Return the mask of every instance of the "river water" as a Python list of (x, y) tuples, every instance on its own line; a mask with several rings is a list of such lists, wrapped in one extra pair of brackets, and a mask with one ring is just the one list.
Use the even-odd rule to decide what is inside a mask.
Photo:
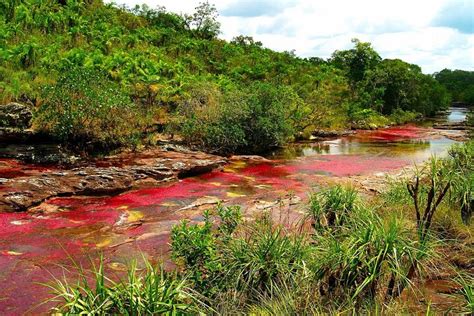
[[(325, 185), (333, 178), (347, 178), (386, 172), (424, 161), (432, 155), (444, 155), (449, 147), (456, 142), (424, 126), (407, 125), (372, 131), (360, 131), (353, 135), (327, 141), (293, 144), (269, 154), (266, 160), (259, 161), (243, 159), (233, 160), (222, 169), (159, 187), (145, 188), (110, 197), (88, 197), (54, 198), (45, 203), (43, 213), (29, 213), (0, 214), (0, 310), (0, 314), (38, 313), (45, 312), (48, 305), (34, 307), (48, 296), (47, 289), (35, 283), (51, 280), (51, 274), (58, 276), (62, 273), (61, 265), (71, 264), (71, 260), (87, 265), (88, 259), (104, 253), (107, 269), (122, 271), (129, 260), (145, 256), (156, 259), (167, 255), (170, 228), (182, 219), (199, 220), (203, 208), (213, 207), (217, 201), (245, 206), (252, 214), (268, 209), (278, 201), (304, 200), (310, 191)], [(453, 108), (441, 121), (456, 122), (464, 120), (466, 109)]]

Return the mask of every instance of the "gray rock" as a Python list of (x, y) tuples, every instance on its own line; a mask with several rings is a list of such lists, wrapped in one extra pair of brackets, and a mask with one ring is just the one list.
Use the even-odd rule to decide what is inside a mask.
[(19, 128), (23, 129), (28, 128), (31, 126), (32, 113), (29, 107), (18, 103), (11, 102), (5, 105), (0, 105), (0, 127), (4, 127)]

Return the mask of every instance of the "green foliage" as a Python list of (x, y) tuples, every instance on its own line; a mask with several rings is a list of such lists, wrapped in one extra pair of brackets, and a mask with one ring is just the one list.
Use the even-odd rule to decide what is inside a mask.
[(314, 238), (317, 245), (315, 250), (316, 254), (313, 268), (322, 285), (319, 291), (342, 304), (346, 300), (354, 301), (359, 304), (368, 299), (373, 300), (378, 296), (385, 296), (385, 300), (391, 300), (394, 292), (401, 288), (400, 284), (405, 284), (409, 281), (406, 276), (408, 269), (417, 258), (422, 256), (418, 253), (425, 250), (419, 249), (413, 240), (410, 230), (405, 228), (404, 221), (393, 217), (384, 222), (373, 210), (360, 208), (345, 216), (345, 225), (331, 234), (316, 234)]
[[(94, 264), (90, 272), (77, 265), (78, 283), (72, 283), (65, 277), (61, 279), (56, 278), (52, 284), (44, 284), (51, 289), (54, 296), (50, 301), (58, 303), (57, 307), (53, 309), (54, 312), (67, 315), (90, 314), (104, 315), (109, 314), (132, 315), (182, 315), (192, 313), (196, 310), (195, 301), (186, 289), (186, 279), (177, 279), (175, 274), (165, 272), (162, 267), (156, 267), (146, 260), (144, 272), (139, 270), (136, 262), (132, 262), (127, 271), (127, 278), (118, 282), (106, 277), (102, 258), (97, 268)], [(90, 284), (94, 282), (94, 287)]]
[(184, 15), (184, 20), (187, 27), (197, 36), (201, 38), (207, 39), (211, 39), (215, 37), (219, 34), (220, 30), (220, 24), (217, 20), (218, 14), (214, 4), (210, 5), (208, 1), (202, 2), (195, 8), (195, 13), (191, 15)]
[[(91, 287), (84, 276), (78, 284), (71, 285), (65, 281), (57, 281), (53, 288), (60, 302), (56, 310), (62, 312), (155, 314), (159, 313), (188, 313), (199, 312), (213, 314), (257, 313), (265, 315), (274, 313), (307, 314), (336, 313), (351, 310), (356, 313), (364, 313), (388, 304), (408, 286), (412, 277), (410, 273), (415, 262), (416, 270), (423, 268), (422, 264), (432, 256), (429, 243), (419, 243), (412, 225), (408, 225), (406, 219), (393, 216), (383, 217), (363, 204), (353, 189), (333, 187), (312, 196), (309, 217), (321, 223), (310, 237), (300, 229), (309, 226), (304, 223), (298, 229), (288, 228), (272, 221), (270, 214), (264, 214), (252, 221), (242, 222), (240, 208), (219, 205), (215, 211), (205, 211), (202, 222), (193, 224), (185, 221), (173, 227), (171, 237), (172, 257), (178, 267), (178, 275), (154, 269), (148, 263), (146, 271), (138, 274), (136, 266), (132, 265), (124, 282), (116, 283), (106, 277), (101, 266), (94, 276), (96, 287)], [(328, 225), (331, 213), (336, 213), (332, 224)]]
[(216, 279), (221, 272), (222, 267), (219, 261), (219, 255), (217, 252), (217, 243), (220, 239), (214, 234), (210, 215), (207, 211), (204, 215), (204, 223), (201, 225), (197, 224), (191, 225), (188, 222), (184, 221), (179, 225), (173, 227), (171, 236), (172, 241), (171, 245), (172, 253), (172, 258), (179, 264), (185, 267), (188, 272), (189, 270), (190, 278), (196, 288), (205, 293), (212, 290), (213, 286), (219, 287), (216, 283)]
[(464, 299), (465, 303), (465, 309), (463, 314), (467, 315), (471, 315), (474, 311), (474, 277), (471, 275), (459, 275), (455, 280), (456, 283), (461, 287), (460, 292)]
[(375, 68), (381, 60), (381, 58), (377, 52), (373, 49), (370, 43), (362, 42), (357, 39), (353, 39), (352, 41), (355, 47), (353, 49), (341, 51), (335, 51), (332, 56), (331, 61), (335, 66), (345, 71), (353, 87), (359, 82), (363, 81), (366, 76), (367, 72)]
[(397, 59), (385, 59), (378, 64), (376, 68), (367, 73), (365, 80), (361, 82), (360, 88), (371, 96), (371, 101), (378, 106), (380, 111), (385, 114), (390, 114), (399, 109), (406, 111), (415, 111), (429, 116), (434, 115), (436, 111), (447, 107), (450, 101), (446, 90), (431, 77), (426, 75), (422, 74), (419, 66), (407, 63)]
[(221, 153), (243, 152), (248, 151), (255, 152), (264, 151), (270, 148), (284, 144), (294, 133), (293, 127), (291, 123), (292, 115), (298, 115), (298, 111), (294, 109), (294, 101), (297, 97), (289, 88), (276, 86), (264, 83), (253, 83), (247, 87), (239, 89), (232, 87), (224, 91), (214, 86), (205, 85), (191, 90), (189, 98), (184, 100), (177, 109), (182, 116), (175, 128), (185, 139), (189, 143), (208, 150)]
[(215, 298), (219, 294), (226, 291), (235, 290), (246, 295), (248, 300), (252, 300), (256, 295), (266, 293), (285, 281), (293, 281), (297, 274), (304, 269), (304, 261), (307, 255), (307, 245), (302, 237), (291, 235), (280, 226), (274, 224), (266, 215), (249, 226), (243, 226), (236, 232), (237, 225), (240, 221), (240, 209), (235, 207), (226, 207), (220, 206), (217, 210), (217, 216), (213, 222), (210, 212), (204, 213), (204, 223), (191, 225), (186, 222), (174, 227), (172, 233), (172, 256), (177, 263), (184, 268), (197, 289), (209, 298)]
[(282, 227), (273, 223), (268, 215), (257, 220), (255, 224), (249, 227), (241, 238), (237, 238), (229, 244), (230, 251), (228, 260), (226, 266), (229, 270), (229, 274), (233, 276), (232, 281), (233, 287), (247, 293), (252, 297), (255, 295), (255, 291), (261, 295), (265, 295), (283, 283), (295, 283), (299, 273), (304, 272), (306, 262), (309, 254), (307, 243), (303, 236), (293, 236)]
[(85, 68), (77, 68), (69, 70), (59, 77), (55, 84), (47, 87), (44, 94), (44, 102), (35, 115), (35, 123), (38, 128), (53, 135), (64, 142), (68, 141), (82, 147), (88, 142), (95, 142), (106, 148), (128, 143), (139, 135), (146, 114), (131, 102), (127, 95), (121, 93), (118, 85), (99, 72)]
[(452, 97), (453, 101), (458, 102), (466, 103), (470, 105), (474, 105), (474, 72), (472, 71), (454, 70), (444, 69), (439, 72), (434, 74), (435, 79), (441, 84), (448, 90)]
[(309, 213), (314, 223), (314, 226), (318, 231), (324, 228), (331, 229), (338, 227), (344, 224), (345, 218), (356, 208), (357, 198), (358, 200), (357, 193), (353, 188), (345, 188), (341, 186), (335, 186), (325, 190), (312, 194), (310, 197)]
[(376, 111), (369, 108), (362, 108), (354, 104), (348, 107), (347, 116), (351, 124), (351, 128), (366, 129), (373, 129), (386, 126), (389, 124), (389, 120)]
[(405, 111), (399, 108), (396, 108), (389, 117), (390, 121), (396, 124), (403, 124), (415, 121), (420, 118), (420, 114), (416, 112), (412, 111)]
[(463, 221), (468, 224), (474, 212), (474, 141), (470, 141), (461, 145), (454, 145), (449, 152), (451, 159), (447, 160), (445, 168), (451, 172), (452, 179), (451, 200), (455, 206), (459, 209)]

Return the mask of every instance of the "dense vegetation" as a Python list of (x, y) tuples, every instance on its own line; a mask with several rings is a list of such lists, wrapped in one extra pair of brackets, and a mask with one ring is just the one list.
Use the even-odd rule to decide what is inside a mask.
[(443, 69), (443, 70), (435, 74), (436, 80), (440, 83), (447, 89), (450, 94), (453, 101), (458, 102), (464, 103), (468, 105), (474, 105), (474, 71), (455, 70)]
[[(433, 159), (416, 173), (414, 178), (397, 179), (383, 194), (372, 199), (362, 198), (354, 189), (338, 186), (328, 188), (311, 194), (306, 216), (298, 223), (276, 222), (277, 214), (263, 214), (255, 219), (243, 219), (240, 208), (235, 206), (219, 206), (216, 210), (204, 212), (203, 223), (181, 222), (171, 230), (171, 256), (178, 268), (167, 272), (146, 263), (142, 272), (133, 264), (121, 283), (108, 278), (103, 265), (91, 271), (81, 271), (79, 284), (58, 278), (51, 286), (58, 302), (57, 311), (68, 314), (90, 313), (101, 314), (183, 314), (267, 315), (374, 314), (408, 314), (430, 312), (431, 304), (411, 311), (406, 299), (420, 294), (416, 287), (422, 284), (423, 276), (434, 271), (456, 270), (442, 254), (452, 247), (456, 255), (464, 252), (468, 258), (473, 255), (471, 225), (467, 224), (472, 214), (472, 192), (468, 192), (457, 183), (473, 176), (474, 144), (470, 142), (464, 145), (453, 147), (447, 160)], [(451, 307), (450, 313), (474, 313), (473, 278), (459, 269), (455, 281), (459, 283), (459, 292), (451, 294), (457, 298), (459, 305)], [(466, 193), (470, 194), (469, 215), (463, 197)], [(400, 301), (401, 294), (409, 291), (409, 295)], [(89, 277), (97, 282), (92, 286)]]
[(68, 143), (74, 142), (79, 146), (94, 144), (109, 148), (122, 145), (134, 145), (153, 139), (152, 133), (167, 131), (181, 136), (188, 144), (218, 152), (256, 152), (280, 145), (294, 138), (307, 137), (316, 129), (333, 128), (369, 128), (412, 120), (419, 115), (430, 115), (449, 104), (446, 90), (430, 76), (422, 74), (419, 67), (399, 60), (383, 60), (369, 44), (355, 40), (353, 49), (338, 51), (327, 61), (319, 58), (300, 58), (289, 52), (275, 52), (246, 36), (238, 36), (229, 42), (219, 39), (219, 25), (215, 8), (206, 2), (197, 7), (193, 14), (178, 15), (161, 8), (153, 9), (143, 6), (130, 9), (102, 3), (98, 0), (70, 0), (66, 1), (40, 0), (11, 0), (0, 3), (0, 102), (19, 101), (30, 105), (38, 112), (34, 119), (35, 127)]

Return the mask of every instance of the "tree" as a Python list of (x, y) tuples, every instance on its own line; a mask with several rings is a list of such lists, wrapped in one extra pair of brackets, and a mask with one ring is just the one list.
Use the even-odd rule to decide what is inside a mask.
[(238, 35), (232, 39), (231, 43), (241, 46), (257, 46), (261, 47), (263, 45), (262, 42), (258, 41), (256, 43), (252, 36), (250, 36)]
[(444, 69), (439, 72), (434, 74), (434, 78), (448, 90), (452, 97), (453, 101), (457, 102), (461, 102), (469, 104), (474, 104), (474, 71), (452, 70)]
[(220, 32), (220, 23), (217, 21), (218, 13), (215, 5), (211, 4), (207, 1), (201, 3), (195, 8), (195, 12), (191, 15), (185, 14), (183, 17), (186, 25), (188, 29), (193, 31), (196, 36), (203, 39), (211, 39), (216, 37)]
[(370, 43), (362, 42), (357, 39), (353, 39), (352, 42), (356, 45), (353, 49), (334, 52), (330, 61), (337, 67), (345, 71), (349, 79), (351, 84), (354, 89), (358, 82), (363, 80), (367, 71), (375, 68), (380, 62), (381, 58), (377, 52), (372, 47)]
[(359, 87), (362, 90), (368, 95), (372, 102), (381, 101), (379, 110), (384, 114), (390, 114), (396, 109), (416, 111), (425, 115), (433, 115), (436, 111), (445, 107), (449, 101), (446, 91), (430, 76), (422, 74), (420, 66), (410, 64), (398, 59), (385, 59), (373, 70), (367, 72), (366, 77)]

